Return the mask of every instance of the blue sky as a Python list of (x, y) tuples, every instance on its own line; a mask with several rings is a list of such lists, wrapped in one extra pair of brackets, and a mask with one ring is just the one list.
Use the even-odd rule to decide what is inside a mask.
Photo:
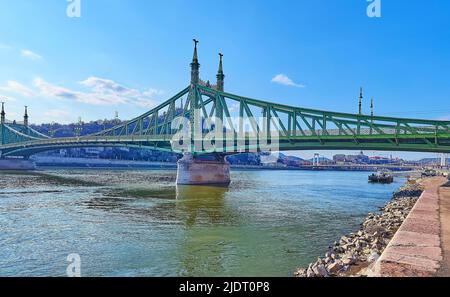
[[(264, 1), (259, 0), (195, 1), (81, 0), (81, 18), (69, 18), (66, 14), (67, 2), (63, 0), (0, 0), (0, 97), (7, 102), (7, 118), (21, 119), (24, 105), (29, 105), (31, 122), (73, 122), (80, 116), (85, 120), (112, 118), (116, 109), (124, 120), (141, 114), (188, 85), (190, 60), (192, 56), (192, 38), (200, 39), (199, 52), (202, 79), (214, 79), (217, 70), (218, 50), (223, 52), (227, 91), (251, 97), (299, 106), (346, 112), (357, 112), (357, 99), (360, 85), (365, 89), (364, 111), (369, 113), (369, 97), (375, 97), (375, 114), (392, 116), (443, 119), (450, 119), (450, 1), (441, 0), (426, 1), (414, 0), (382, 0), (382, 18), (370, 18), (366, 16), (367, 0), (322, 0)], [(420, 155), (399, 153), (393, 155), (415, 157)], [(308, 156), (312, 152), (300, 152), (299, 156)], [(323, 153), (329, 157), (333, 152)]]

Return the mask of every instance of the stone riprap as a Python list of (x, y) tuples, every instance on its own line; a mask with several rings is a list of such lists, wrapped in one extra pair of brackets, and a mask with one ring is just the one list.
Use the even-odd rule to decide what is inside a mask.
[(369, 213), (358, 232), (343, 236), (330, 247), (323, 258), (319, 258), (316, 262), (310, 264), (307, 268), (299, 269), (294, 276), (303, 277), (319, 277), (338, 276), (367, 275), (371, 268), (377, 261), (385, 249), (416, 203), (424, 188), (419, 183), (411, 182), (402, 187), (393, 195), (393, 199), (384, 206), (378, 214)]

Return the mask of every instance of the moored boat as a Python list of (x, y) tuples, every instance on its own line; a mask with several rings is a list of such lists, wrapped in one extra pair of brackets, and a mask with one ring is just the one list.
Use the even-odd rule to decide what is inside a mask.
[(393, 175), (389, 172), (385, 171), (380, 171), (382, 172), (373, 173), (373, 174), (369, 176), (369, 182), (374, 183), (386, 183), (388, 184), (393, 182), (394, 180), (394, 179)]
[(439, 175), (437, 171), (433, 169), (426, 169), (421, 172), (421, 176), (422, 178), (427, 177), (432, 177), (437, 176)]

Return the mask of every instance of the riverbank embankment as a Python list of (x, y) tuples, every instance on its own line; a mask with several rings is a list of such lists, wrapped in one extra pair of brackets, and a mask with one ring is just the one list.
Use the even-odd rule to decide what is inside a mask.
[[(121, 160), (115, 160), (91, 158), (57, 157), (43, 156), (31, 157), (38, 169), (67, 168), (81, 168), (102, 169), (106, 168), (117, 169), (159, 169), (176, 170), (177, 166), (177, 162), (168, 162)], [(246, 165), (232, 164), (230, 168), (237, 170), (290, 170), (313, 171), (354, 171), (375, 172), (381, 170), (389, 170), (400, 175), (418, 172), (420, 168), (412, 166), (374, 165), (360, 165), (356, 164), (338, 165), (317, 165), (319, 166), (304, 165), (296, 167), (277, 164), (261, 165)]]
[(439, 194), (441, 186), (446, 183), (446, 179), (442, 177), (432, 177), (422, 181), (424, 191), (403, 223), (370, 272), (369, 276), (405, 277), (436, 276), (443, 260), (441, 243), (440, 202)]
[(331, 246), (329, 248), (324, 257), (319, 258), (316, 262), (310, 264), (307, 268), (299, 269), (294, 275), (301, 277), (355, 276), (366, 276), (370, 274), (372, 269), (379, 260), (390, 242), (407, 217), (410, 212), (415, 206), (427, 185), (421, 180), (411, 180), (392, 195), (394, 197), (385, 206), (381, 208), (379, 213), (369, 213), (361, 227), (357, 232), (343, 236)]
[(441, 232), (441, 243), (443, 256), (443, 260), (439, 271), (437, 276), (443, 276), (447, 277), (450, 276), (450, 179), (446, 184), (439, 189), (439, 197)]

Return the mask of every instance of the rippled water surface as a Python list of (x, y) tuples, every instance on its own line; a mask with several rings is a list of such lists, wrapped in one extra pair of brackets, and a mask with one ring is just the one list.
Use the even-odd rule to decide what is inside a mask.
[(83, 276), (290, 276), (296, 268), (312, 261), (342, 234), (358, 229), (367, 212), (375, 211), (386, 202), (404, 180), (398, 179), (392, 185), (374, 185), (367, 182), (367, 173), (354, 172), (270, 171), (232, 171), (232, 185), (228, 188), (174, 186), (176, 172), (157, 170), (140, 171), (98, 170), (56, 170), (30, 173), (0, 172), (0, 276), (65, 276), (68, 254), (77, 253), (81, 256), (81, 271)]

